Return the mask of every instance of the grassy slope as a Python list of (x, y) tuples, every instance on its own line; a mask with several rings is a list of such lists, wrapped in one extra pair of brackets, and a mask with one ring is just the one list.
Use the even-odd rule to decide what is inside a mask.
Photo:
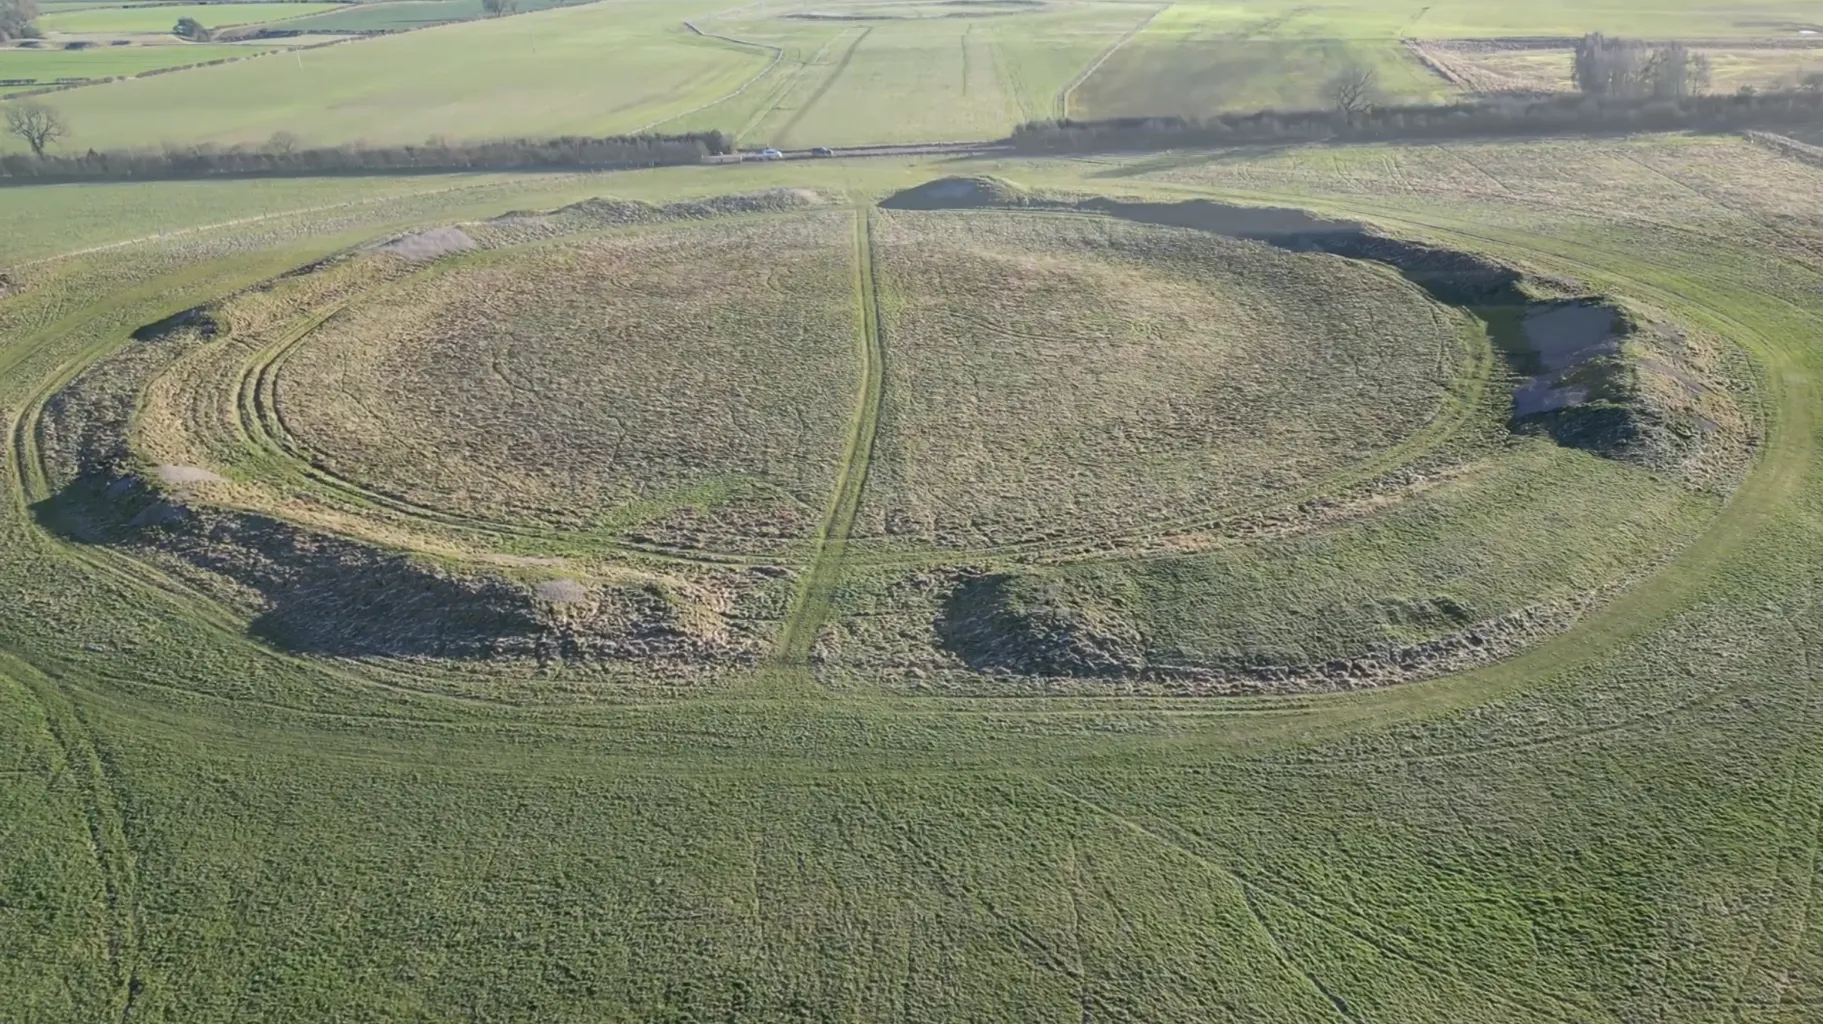
[(726, 5), (727, 0), (682, 4), (661, 0), (619, 1), (408, 33), (294, 54), (281, 54), (215, 68), (72, 91), (53, 99), (74, 126), (68, 147), (139, 145), (203, 140), (255, 142), (286, 129), (317, 145), (355, 140), (418, 141), (435, 134), (464, 138), (533, 134), (625, 132), (722, 94), (766, 66), (765, 54), (690, 36), (678, 19)]
[[(1727, 512), (1674, 567), (1562, 640), (1470, 677), (1330, 700), (1207, 704), (743, 700), (558, 712), (511, 711), (363, 684), (344, 668), (305, 666), (248, 648), (194, 611), (45, 538), (14, 502), (0, 512), (0, 573), (23, 585), (0, 614), (8, 647), (41, 668), (5, 663), (0, 723), (26, 737), (77, 714), (57, 742), (98, 771), (52, 774), (43, 757), (10, 760), (0, 786), (45, 852), (119, 829), (132, 855), (99, 843), (92, 868), (53, 854), (7, 876), (7, 913), (39, 914), (64, 941), (25, 952), (17, 974), (42, 981), (8, 1006), (54, 1018), (115, 1012), (131, 993), (135, 1019), (635, 1020), (704, 1018), (1541, 1021), (1622, 1019), (1804, 1021), (1823, 994), (1823, 937), (1808, 916), (1823, 767), (1813, 661), (1823, 629), (1816, 593), (1823, 489), (1814, 474), (1817, 271), (1767, 256), (1748, 214), (1704, 208), (1708, 242), (1645, 222), (1617, 231), (1523, 189), (1520, 199), (1357, 198), (1394, 152), (1361, 150), (1334, 163), (1259, 169), (1278, 191), (1499, 249), (1661, 302), (1752, 346), (1765, 369), (1775, 428), (1761, 466)], [(402, 219), (451, 216), (458, 198), (445, 196), (369, 209), (366, 227), (329, 217), (314, 239), (276, 222), (259, 229), (274, 258), (234, 257), (225, 233), (185, 238), (182, 250), (71, 262), (61, 291), (118, 296), (69, 311), (53, 334), (31, 332), (37, 298), (0, 305), (0, 408), (12, 411), (75, 350), (117, 338), (134, 324)], [(834, 167), (789, 171), (806, 184), (823, 175), (889, 189), (908, 172)], [(563, 186), (634, 191), (664, 187), (656, 175)], [(523, 193), (467, 197), (479, 210), (552, 201)], [(1180, 188), (1264, 190), (1234, 179)], [(195, 258), (232, 259), (197, 273), (179, 267)], [(1031, 179), (1066, 169), (1010, 168)]]
[(1221, 111), (1323, 106), (1320, 90), (1328, 77), (1343, 67), (1359, 63), (1377, 69), (1383, 91), (1402, 100), (1423, 101), (1447, 95), (1448, 86), (1410, 61), (1385, 17), (1374, 12), (1301, 7), (1291, 9), (1181, 5), (1165, 11), (1106, 60), (1072, 95), (1071, 115), (1088, 118), (1150, 114), (1205, 115)]
[(167, 5), (131, 8), (103, 8), (48, 14), (37, 23), (43, 30), (64, 33), (151, 33), (168, 32), (179, 18), (194, 17), (210, 28), (218, 28), (267, 22), (320, 13), (336, 9), (340, 4), (262, 2), (264, 3)]

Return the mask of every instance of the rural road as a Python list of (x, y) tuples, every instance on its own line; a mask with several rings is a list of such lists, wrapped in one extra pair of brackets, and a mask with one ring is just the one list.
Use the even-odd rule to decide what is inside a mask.
[(1013, 148), (1009, 143), (985, 142), (956, 142), (842, 147), (827, 147), (830, 152), (820, 157), (814, 149), (786, 150), (779, 156), (768, 159), (761, 156), (759, 151), (744, 150), (736, 153), (705, 157), (705, 162), (713, 164), (732, 164), (750, 162), (776, 162), (782, 160), (826, 159), (840, 157), (885, 157), (941, 154), (964, 155), (1009, 151)]

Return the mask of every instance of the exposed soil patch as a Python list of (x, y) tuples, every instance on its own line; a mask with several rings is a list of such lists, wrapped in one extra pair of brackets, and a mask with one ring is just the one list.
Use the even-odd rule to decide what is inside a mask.
[(453, 226), (445, 226), (402, 237), (376, 247), (379, 251), (413, 261), (428, 261), (447, 255), (469, 251), (478, 247), (476, 241), (461, 229)]
[(554, 605), (571, 605), (584, 603), (589, 600), (589, 592), (582, 584), (570, 579), (545, 581), (537, 585), (534, 592), (539, 600)]
[(172, 465), (160, 465), (154, 469), (154, 475), (159, 482), (169, 487), (185, 487), (203, 484), (216, 484), (227, 483), (226, 479), (211, 471), (200, 467)]

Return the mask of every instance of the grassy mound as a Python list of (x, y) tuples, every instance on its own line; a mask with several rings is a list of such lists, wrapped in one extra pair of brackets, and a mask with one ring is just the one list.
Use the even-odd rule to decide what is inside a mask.
[(1384, 685), (1498, 658), (1568, 625), (1708, 519), (1752, 445), (1725, 347), (1632, 305), (1620, 306), (1492, 260), (1293, 210), (1132, 201), (1026, 189), (998, 178), (946, 178), (901, 193), (870, 212), (803, 188), (657, 204), (609, 198), (396, 234), (154, 322), (57, 391), (36, 428), (53, 494), (38, 514), (63, 536), (127, 551), (243, 612), (249, 632), (275, 647), (321, 656), (520, 667), (584, 666), (620, 681), (722, 677), (762, 663), (814, 664), (836, 677), (880, 667), (961, 691), (1113, 685), (1178, 693), (1274, 692)]
[(1391, 268), (1439, 302), (1466, 310), (1482, 321), (1514, 371), (1528, 378), (1515, 385), (1514, 427), (1548, 436), (1567, 446), (1660, 469), (1693, 468), (1706, 479), (1719, 463), (1737, 462), (1752, 433), (1731, 398), (1741, 368), (1720, 365), (1728, 359), (1719, 348), (1659, 319), (1649, 331), (1636, 330), (1635, 315), (1598, 296), (1565, 297), (1566, 282), (1530, 280), (1517, 269), (1484, 256), (1390, 237), (1363, 223), (1323, 218), (1295, 209), (1241, 206), (1205, 200), (1162, 203), (1033, 190), (993, 177), (944, 177), (889, 196), (882, 207), (913, 210), (1036, 210), (1101, 214), (1126, 221), (1188, 228), (1230, 238), (1262, 242), (1293, 252), (1324, 253)]
[(1437, 418), (1472, 359), (1467, 324), (1391, 273), (1321, 254), (1294, 253), (1208, 233), (1094, 218), (980, 210), (893, 212), (876, 223), (876, 266), (889, 359), (879, 441), (860, 527), (864, 534), (949, 548), (1026, 543), (1140, 530), (1191, 516), (1208, 515), (1307, 487), (1401, 445)]
[(852, 218), (829, 213), (786, 221), (726, 222), (488, 252), (451, 262), (351, 301), (343, 312), (271, 358), (270, 405), (277, 430), (310, 464), (351, 484), (419, 506), (496, 521), (535, 522), (570, 530), (632, 531), (702, 544), (738, 545), (746, 537), (785, 539), (806, 535), (831, 481), (853, 387)]

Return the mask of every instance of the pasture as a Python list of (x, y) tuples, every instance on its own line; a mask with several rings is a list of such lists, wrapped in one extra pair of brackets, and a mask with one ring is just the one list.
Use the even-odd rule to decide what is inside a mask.
[(179, 19), (190, 16), (212, 29), (285, 20), (337, 9), (342, 4), (279, 2), (207, 4), (160, 4), (130, 7), (100, 7), (69, 11), (55, 10), (39, 19), (38, 25), (46, 31), (67, 34), (115, 33), (152, 33), (167, 34)]
[[(353, 52), (338, 47), (76, 93), (55, 99), (74, 127), (71, 145), (253, 144), (282, 129), (314, 145), (417, 142), (432, 136), (470, 140), (519, 135), (721, 130), (754, 149), (993, 139), (1027, 119), (1186, 115), (1325, 106), (1324, 85), (1344, 67), (1372, 68), (1380, 102), (1444, 102), (1475, 92), (1562, 88), (1565, 39), (1590, 31), (1696, 40), (1714, 56), (1717, 88), (1776, 84), (1809, 70), (1802, 4), (1768, 2), (1725, 14), (1685, 1), (1649, 16), (1630, 3), (1599, 9), (1548, 4), (1494, 10), (1458, 2), (1409, 12), (1369, 0), (1281, 9), (1203, 3), (1083, 2), (742, 4), (729, 0), (620, 0), (594, 5), (525, 4), (514, 18), (485, 17), (478, 0), (393, 0), (322, 8), (322, 13), (284, 20), (286, 29), (306, 33), (410, 32), (361, 41)], [(53, 24), (144, 23), (165, 8), (101, 8), (51, 15)], [(264, 18), (299, 5), (241, 4)], [(485, 60), (487, 74), (467, 72)]]
[[(337, 33), (361, 33), (408, 30), (443, 24), (478, 20), (490, 16), (481, 0), (379, 0), (371, 3), (337, 4), (331, 11), (302, 19), (289, 27), (306, 32)], [(522, 0), (517, 5), (516, 11), (527, 12), (576, 4), (581, 0)]]
[(261, 52), (261, 47), (236, 44), (181, 44), (164, 46), (132, 46), (69, 50), (0, 48), (0, 79), (33, 83), (0, 87), (0, 94), (37, 88), (65, 80), (100, 79), (133, 75), (164, 68), (179, 67), (217, 60), (251, 56)]
[[(0, 197), (0, 837), (0, 1018), (27, 1021), (1018, 1021), (1800, 1024), (1823, 1006), (1823, 937), (1813, 900), (1823, 796), (1823, 346), (1823, 169), (1761, 140), (1696, 134), (1292, 146), (1046, 157), (917, 154), (571, 173), (384, 175), (11, 186)], [(76, 128), (66, 146), (361, 139), (720, 128), (749, 146), (990, 137), (1026, 117), (1301, 104), (1339, 62), (1369, 61), (1400, 96), (1461, 96), (1401, 43), (1571, 35), (1593, 28), (1766, 52), (1816, 13), (1801, 0), (1394, 7), (1363, 0), (1284, 10), (1216, 3), (769, 3), (615, 0), (462, 23), (50, 95)], [(400, 1), (322, 15), (400, 25)]]
[[(219, 67), (71, 92), (54, 99), (74, 127), (68, 145), (154, 145), (164, 142), (262, 142), (275, 131), (288, 130), (311, 144), (328, 145), (361, 139), (417, 142), (438, 133), (455, 138), (489, 138), (530, 132), (604, 134), (632, 131), (731, 90), (767, 66), (764, 51), (695, 38), (680, 22), (687, 8), (674, 3), (633, 0), (533, 13), (507, 19), (447, 26), (295, 53), (284, 53)], [(483, 76), (472, 69), (483, 59), (493, 71)]]

